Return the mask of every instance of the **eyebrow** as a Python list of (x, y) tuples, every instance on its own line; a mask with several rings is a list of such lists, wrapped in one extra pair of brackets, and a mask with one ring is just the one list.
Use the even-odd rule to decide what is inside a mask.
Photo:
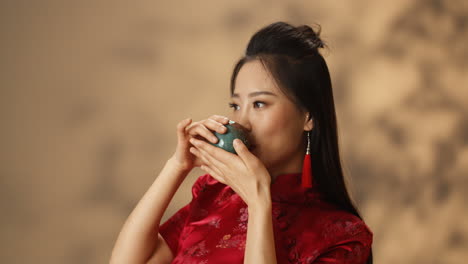
[[(248, 95), (248, 97), (254, 97), (260, 95), (266, 95), (277, 96), (277, 95), (271, 92), (265, 91), (255, 91), (257, 92), (253, 92)], [(235, 93), (230, 97), (234, 98), (238, 98), (240, 97), (239, 94)]]

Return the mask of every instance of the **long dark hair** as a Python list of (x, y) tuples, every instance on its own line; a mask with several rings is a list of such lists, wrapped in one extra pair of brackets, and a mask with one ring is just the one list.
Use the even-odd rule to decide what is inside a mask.
[[(313, 157), (313, 184), (318, 186), (319, 190), (324, 196), (326, 200), (362, 219), (360, 214), (350, 198), (344, 179), (339, 152), (336, 116), (330, 74), (326, 63), (318, 49), (325, 47), (320, 37), (320, 28), (316, 31), (306, 25), (296, 27), (284, 22), (276, 22), (261, 29), (252, 36), (249, 42), (244, 56), (236, 63), (231, 79), (231, 95), (234, 91), (236, 78), (242, 66), (246, 63), (253, 60), (260, 60), (264, 66), (271, 74), (282, 91), (303, 110), (310, 113), (309, 117), (313, 119), (314, 126), (310, 134), (311, 146), (311, 153)], [(372, 249), (367, 263), (372, 264)]]

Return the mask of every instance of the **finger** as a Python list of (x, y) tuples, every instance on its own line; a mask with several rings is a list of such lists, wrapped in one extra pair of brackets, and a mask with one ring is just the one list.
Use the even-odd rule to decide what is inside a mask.
[(223, 183), (223, 184), (227, 185), (227, 184), (222, 176), (218, 175), (213, 169), (208, 166), (202, 164), (201, 169), (204, 171), (209, 174), (213, 177), (219, 182)]
[(194, 166), (199, 167), (205, 163), (202, 156), (201, 157), (201, 153), (194, 147), (190, 147), (189, 150), (192, 154), (198, 158), (198, 161), (199, 159), (201, 164), (197, 164)]
[(213, 155), (206, 151), (202, 148), (197, 148), (203, 158), (205, 163), (209, 165), (221, 175), (224, 175), (223, 171), (226, 171), (227, 169), (227, 165), (225, 164), (229, 164), (232, 162), (228, 161), (220, 161), (216, 155)]
[(232, 163), (233, 159), (237, 158), (237, 155), (228, 152), (220, 148), (211, 145), (203, 141), (192, 138), (191, 137), (190, 141), (199, 151), (203, 151), (203, 154), (208, 155), (209, 153), (209, 157), (213, 160), (209, 160), (212, 162), (217, 166), (220, 168), (226, 168), (226, 165)]
[(242, 141), (242, 140), (236, 138), (233, 142), (233, 144), (234, 148), (238, 155), (244, 163), (245, 164), (249, 167), (253, 167), (253, 166), (257, 165), (258, 159), (255, 155), (250, 152), (247, 147)]
[(218, 115), (214, 115), (209, 118), (212, 119), (220, 123), (224, 124), (228, 124), (229, 122), (229, 118), (228, 118), (224, 116)]
[(179, 142), (183, 142), (186, 138), (186, 135), (185, 130), (188, 125), (192, 122), (192, 119), (190, 118), (188, 118), (181, 121), (177, 124), (177, 134)]
[(207, 128), (202, 124), (198, 124), (189, 129), (189, 134), (194, 137), (196, 136), (200, 136), (213, 143), (217, 143), (218, 142), (218, 138)]
[(194, 147), (190, 147), (190, 152), (196, 156), (202, 161), (202, 165), (199, 167), (203, 166), (207, 166), (210, 167), (212, 171), (218, 175), (224, 175), (215, 165), (211, 163), (210, 159), (208, 158), (206, 153), (205, 153), (201, 150)]
[(227, 129), (224, 125), (224, 124), (217, 121), (213, 119), (208, 119), (204, 121), (204, 125), (208, 128), (213, 131), (215, 131), (222, 134), (226, 132), (227, 130)]

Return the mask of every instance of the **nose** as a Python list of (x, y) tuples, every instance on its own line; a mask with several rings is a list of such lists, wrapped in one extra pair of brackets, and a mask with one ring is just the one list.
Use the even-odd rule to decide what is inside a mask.
[(232, 120), (239, 124), (243, 127), (250, 133), (252, 130), (252, 128), (250, 120), (247, 114), (247, 113), (244, 112), (244, 113), (240, 115), (234, 116)]

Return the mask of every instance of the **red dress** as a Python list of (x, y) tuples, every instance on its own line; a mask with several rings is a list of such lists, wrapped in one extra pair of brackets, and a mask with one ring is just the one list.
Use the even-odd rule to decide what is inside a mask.
[[(373, 234), (363, 221), (350, 213), (338, 209), (334, 206), (323, 201), (320, 194), (313, 188), (306, 191), (301, 186), (301, 173), (279, 175), (271, 185), (272, 211), (277, 263), (348, 263), (357, 264), (366, 263), (372, 243)], [(198, 264), (221, 263), (243, 263), (244, 258), (247, 233), (248, 212), (246, 203), (228, 186), (219, 182), (209, 175), (205, 174), (197, 179), (192, 188), (193, 200), (182, 208), (160, 226), (159, 232), (166, 241), (175, 257), (172, 263)]]

